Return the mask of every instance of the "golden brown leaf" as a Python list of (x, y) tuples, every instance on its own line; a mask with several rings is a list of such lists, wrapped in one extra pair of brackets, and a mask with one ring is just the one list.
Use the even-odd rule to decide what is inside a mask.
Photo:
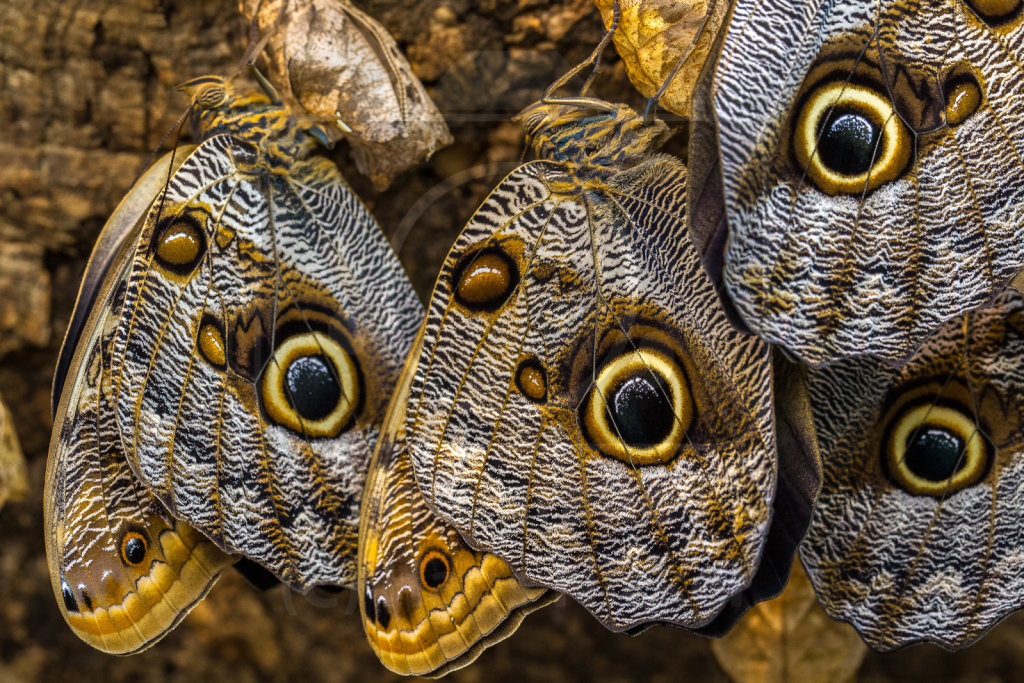
[(8, 500), (21, 500), (28, 494), (28, 488), (24, 457), (15, 430), (12, 417), (8, 408), (0, 398), (0, 508)]
[(271, 78), (289, 104), (297, 104), (317, 118), (332, 125), (328, 127), (335, 140), (344, 137), (350, 142), (358, 170), (371, 178), (378, 189), (386, 187), (395, 175), (453, 141), (445, 122), (391, 36), (381, 25), (345, 0), (240, 0), (240, 11), (255, 22), (261, 35), (269, 36), (267, 44)]
[[(724, 0), (619, 0), (620, 20), (614, 38), (615, 47), (623, 60), (628, 77), (635, 87), (646, 97), (651, 97), (664, 83), (681, 57), (694, 47), (659, 102), (662, 107), (679, 115), (689, 117), (691, 93), (695, 82), (728, 9), (729, 3)], [(606, 27), (611, 26), (614, 0), (593, 0), (601, 12)], [(693, 46), (697, 33), (709, 11), (711, 15), (707, 26)]]
[(761, 683), (796, 681), (808, 683), (852, 680), (867, 649), (851, 625), (831, 620), (819, 607), (813, 589), (800, 563), (796, 562), (785, 590), (780, 597), (754, 606), (728, 635), (711, 643), (712, 650), (720, 665), (736, 683)]

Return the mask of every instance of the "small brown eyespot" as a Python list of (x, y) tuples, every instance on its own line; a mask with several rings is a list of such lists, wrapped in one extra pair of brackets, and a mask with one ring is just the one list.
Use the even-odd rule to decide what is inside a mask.
[(494, 312), (506, 302), (518, 283), (519, 275), (513, 259), (502, 250), (494, 247), (487, 247), (465, 255), (454, 271), (455, 288), (454, 293), (456, 301), (472, 312)]
[(156, 237), (154, 245), (154, 259), (157, 265), (165, 270), (178, 275), (187, 275), (193, 272), (206, 252), (206, 239), (202, 226), (193, 216), (183, 214), (164, 221), (155, 231)]
[(520, 392), (528, 399), (536, 403), (544, 403), (547, 398), (547, 386), (546, 373), (542, 364), (533, 356), (520, 362), (515, 372), (515, 383)]

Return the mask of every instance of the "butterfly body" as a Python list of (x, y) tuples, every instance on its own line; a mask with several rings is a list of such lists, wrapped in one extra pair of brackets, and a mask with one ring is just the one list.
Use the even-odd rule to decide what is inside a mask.
[(285, 108), (260, 94), (243, 92), (215, 76), (186, 83), (193, 96), (193, 121), (199, 146), (173, 175), (148, 216), (133, 254), (123, 313), (113, 340), (117, 418), (134, 470), (174, 515), (189, 521), (227, 551), (261, 563), (294, 588), (354, 584), (359, 505), (366, 466), (389, 393), (416, 328), (421, 306), (377, 226), (328, 159), (317, 153), (321, 140), (315, 124), (291, 117)]

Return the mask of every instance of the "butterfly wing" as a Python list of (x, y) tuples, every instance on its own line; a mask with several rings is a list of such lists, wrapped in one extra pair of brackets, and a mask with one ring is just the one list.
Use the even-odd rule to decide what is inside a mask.
[[(143, 650), (171, 630), (208, 591), (218, 575), (233, 560), (186, 523), (174, 520), (131, 471), (123, 450), (112, 403), (109, 344), (122, 301), (128, 272), (128, 254), (117, 241), (131, 237), (130, 224), (107, 224), (94, 254), (76, 311), (83, 305), (87, 312), (76, 316), (80, 324), (70, 328), (55, 386), (56, 410), (47, 468), (44, 518), (46, 550), (54, 591), (66, 621), (81, 639), (106, 652), (121, 654)], [(146, 186), (146, 179), (162, 183), (167, 174), (167, 163), (160, 163), (125, 201), (139, 198), (140, 191), (151, 200), (156, 188)]]
[(893, 368), (871, 359), (852, 359), (812, 373), (809, 385), (824, 465), (824, 486), (800, 555), (824, 607), (831, 617), (851, 622), (870, 646), (883, 651), (926, 639), (954, 649), (971, 643), (1002, 618), (1021, 607), (1024, 582), (1022, 554), (1024, 441), (1021, 358), (1024, 353), (1024, 299), (1010, 289), (998, 297), (994, 305), (945, 324), (903, 368)]
[(419, 349), (416, 345), (394, 395), (368, 475), (360, 531), (359, 593), (364, 596), (361, 613), (368, 640), (384, 665), (399, 674), (438, 676), (471, 663), (487, 647), (511, 635), (526, 615), (558, 598), (556, 593), (525, 586), (516, 579), (508, 565), (493, 555), (471, 549), (455, 529), (443, 523), (430, 511), (416, 483), (406, 443), (405, 420), (406, 403)]
[(241, 554), (263, 565), (297, 590), (317, 585), (354, 585), (359, 506), (366, 467), (388, 399), (423, 310), (378, 227), (326, 156), (281, 152), (290, 135), (298, 135), (290, 121), (277, 138), (261, 139), (258, 134), (281, 110), (267, 105), (247, 117), (250, 99), (230, 100), (222, 108), (201, 114), (211, 119), (238, 114), (239, 121), (218, 127), (175, 172), (147, 219), (136, 248), (114, 349), (118, 421), (138, 475), (175, 516), (189, 521), (228, 552)]
[(715, 67), (708, 69), (711, 125), (695, 126), (694, 150), (705, 149), (716, 133), (719, 155), (695, 154), (695, 164), (722, 164), (719, 178), (729, 236), (720, 245), (723, 263), (709, 265), (713, 274), (721, 267), (727, 289), (745, 323), (766, 340), (783, 345), (797, 358), (814, 365), (866, 352), (894, 363), (904, 360), (943, 322), (989, 301), (1024, 264), (1018, 246), (1024, 234), (1024, 119), (1019, 85), (1024, 48), (1021, 4), (958, 0), (909, 6), (896, 0), (831, 3), (790, 0), (763, 2), (748, 0), (736, 3)]
[(752, 581), (769, 527), (776, 474), (776, 441), (772, 430), (771, 363), (767, 346), (732, 330), (685, 234), (685, 168), (670, 157), (657, 157), (599, 183), (580, 180), (567, 165), (539, 160), (519, 167), (495, 189), (459, 236), (441, 272), (429, 308), (422, 355), (413, 382), (406, 423), (410, 451), (420, 486), (429, 504), (477, 547), (497, 554), (526, 579), (571, 595), (611, 628), (622, 630), (657, 620), (695, 627), (706, 623)]

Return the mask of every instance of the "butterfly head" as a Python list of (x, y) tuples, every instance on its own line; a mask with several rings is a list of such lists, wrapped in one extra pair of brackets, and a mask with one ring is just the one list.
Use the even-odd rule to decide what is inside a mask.
[(305, 157), (314, 149), (324, 146), (331, 147), (330, 139), (317, 122), (295, 119), (283, 103), (258, 90), (239, 87), (224, 77), (206, 75), (189, 80), (178, 86), (191, 97), (190, 110), (194, 136), (198, 142), (219, 134), (227, 134), (253, 142), (260, 149), (264, 150), (269, 160), (277, 159), (286, 160)]
[(541, 158), (599, 168), (618, 168), (635, 164), (650, 155), (667, 138), (668, 128), (663, 122), (657, 120), (646, 125), (642, 116), (626, 105), (609, 103), (592, 98), (581, 97), (537, 102), (521, 112), (515, 119), (523, 123), (528, 141)]

